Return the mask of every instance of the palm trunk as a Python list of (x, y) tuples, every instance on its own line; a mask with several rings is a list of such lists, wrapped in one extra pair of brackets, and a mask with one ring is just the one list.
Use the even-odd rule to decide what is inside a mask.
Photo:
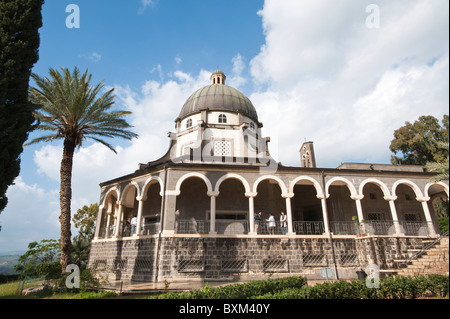
[(75, 147), (75, 143), (71, 139), (66, 137), (64, 144), (63, 156), (60, 171), (60, 204), (61, 216), (60, 214), (61, 234), (60, 242), (61, 248), (61, 259), (62, 273), (65, 274), (66, 268), (68, 265), (72, 263), (71, 252), (72, 248), (71, 239), (71, 197), (72, 193), (71, 186), (72, 173), (73, 159)]

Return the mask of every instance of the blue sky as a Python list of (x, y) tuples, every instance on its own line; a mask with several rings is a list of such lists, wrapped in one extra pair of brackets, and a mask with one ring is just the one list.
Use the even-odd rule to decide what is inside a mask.
[[(133, 172), (139, 164), (159, 158), (167, 149), (169, 141), (166, 133), (173, 130), (174, 121), (188, 95), (209, 83), (209, 74), (218, 67), (226, 73), (228, 84), (240, 90), (252, 100), (264, 125), (263, 134), (271, 137), (270, 150), (276, 159), (285, 165), (300, 166), (298, 151), (305, 139), (314, 141), (318, 167), (336, 167), (344, 162), (389, 163), (390, 157), (389, 145), (394, 131), (408, 121), (414, 121), (421, 115), (433, 115), (440, 119), (448, 113), (449, 97), (449, 31), (448, 0), (400, 0), (391, 1), (383, 0), (245, 0), (126, 0), (47, 0), (43, 8), (43, 27), (41, 31), (40, 59), (32, 71), (45, 77), (50, 67), (77, 67), (92, 73), (94, 82), (104, 80), (105, 86), (115, 88), (117, 108), (130, 110), (134, 114), (128, 119), (140, 137), (132, 141), (115, 140), (117, 155), (97, 143), (88, 142), (75, 154), (72, 212), (99, 199), (100, 191), (98, 183)], [(9, 204), (0, 216), (0, 252), (26, 250), (28, 242), (59, 238), (59, 168), (62, 149), (60, 142), (27, 146), (22, 156), (21, 174), (8, 191)], [(80, 28), (66, 28), (66, 6), (76, 3), (80, 10)], [(375, 12), (369, 4), (375, 4)]]

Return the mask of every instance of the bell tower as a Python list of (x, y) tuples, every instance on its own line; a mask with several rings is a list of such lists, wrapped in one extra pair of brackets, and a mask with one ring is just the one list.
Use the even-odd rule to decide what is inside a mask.
[(304, 142), (300, 150), (301, 166), (302, 167), (312, 168), (316, 168), (316, 164), (314, 150), (312, 141), (308, 142)]

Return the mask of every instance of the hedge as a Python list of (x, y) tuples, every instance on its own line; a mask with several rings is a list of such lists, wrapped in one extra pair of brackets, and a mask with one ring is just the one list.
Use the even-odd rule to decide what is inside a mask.
[(248, 299), (257, 296), (264, 295), (268, 293), (276, 293), (288, 288), (301, 288), (307, 285), (307, 280), (303, 277), (288, 277), (286, 278), (272, 279), (261, 281), (252, 281), (241, 284), (234, 284), (213, 288), (207, 286), (203, 289), (184, 292), (170, 292), (159, 296), (158, 299)]
[(254, 297), (257, 299), (413, 299), (425, 296), (430, 293), (436, 296), (443, 297), (448, 297), (449, 291), (449, 277), (440, 275), (427, 275), (429, 276), (406, 277), (400, 276), (384, 278), (380, 279), (380, 288), (367, 288), (365, 281), (359, 281), (361, 280), (329, 282), (301, 288), (292, 288), (276, 292), (270, 292), (266, 294)]
[(160, 295), (156, 298), (163, 299), (411, 299), (421, 297), (430, 293), (437, 296), (444, 297), (448, 297), (449, 291), (449, 277), (440, 275), (426, 275), (428, 276), (406, 277), (400, 276), (384, 278), (380, 279), (380, 288), (367, 288), (365, 281), (360, 280), (328, 282), (311, 286), (307, 286), (307, 280), (303, 277), (291, 277), (261, 281), (252, 281), (247, 283), (235, 284), (214, 288), (207, 286), (203, 289), (184, 292), (171, 292)]

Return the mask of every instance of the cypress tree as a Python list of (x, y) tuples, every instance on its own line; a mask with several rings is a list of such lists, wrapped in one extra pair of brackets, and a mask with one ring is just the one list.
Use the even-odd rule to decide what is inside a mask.
[(28, 100), (29, 79), (33, 65), (38, 61), (38, 52), (40, 41), (38, 29), (42, 26), (42, 18), (41, 11), (44, 0), (0, 0), (0, 213), (7, 205), (6, 191), (20, 173), (20, 155), (23, 150), (23, 144), (27, 140), (29, 132), (34, 128), (33, 106)]

